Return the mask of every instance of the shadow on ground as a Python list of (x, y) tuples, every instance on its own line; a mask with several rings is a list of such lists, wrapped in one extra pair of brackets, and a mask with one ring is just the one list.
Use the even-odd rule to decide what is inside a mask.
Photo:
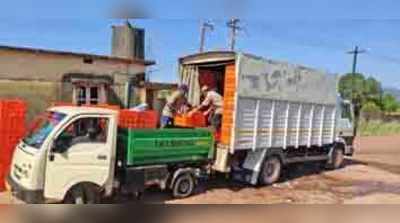
[[(230, 180), (229, 175), (221, 174), (215, 174), (206, 181), (200, 181), (195, 194), (195, 195), (199, 195), (206, 192), (208, 190), (223, 189), (227, 189), (234, 192), (238, 192), (242, 190), (253, 186), (246, 184)], [(316, 175), (329, 171), (324, 168), (322, 164), (318, 163), (308, 163), (304, 164), (293, 164), (289, 166), (285, 167), (281, 178), (279, 183), (282, 183), (294, 180), (301, 177)], [(168, 191), (161, 191), (157, 188), (148, 188), (142, 195), (140, 200), (133, 196), (122, 196), (117, 198), (112, 201), (108, 201), (112, 203), (163, 203), (174, 200), (173, 199)], [(350, 159), (346, 159), (344, 165), (344, 166), (359, 165), (366, 165), (366, 163), (359, 161)], [(258, 186), (254, 188), (259, 188), (264, 186)]]

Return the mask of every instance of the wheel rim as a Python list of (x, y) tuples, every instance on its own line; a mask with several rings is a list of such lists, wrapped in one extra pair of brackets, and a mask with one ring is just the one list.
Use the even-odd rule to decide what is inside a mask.
[(191, 186), (190, 186), (191, 184), (189, 180), (187, 179), (183, 179), (180, 183), (178, 187), (178, 189), (179, 193), (184, 194), (188, 193), (188, 190), (189, 192)]
[(268, 163), (266, 169), (266, 176), (270, 177), (271, 176), (272, 176), (274, 172), (275, 166), (273, 163)]
[(262, 177), (263, 175), (263, 184), (269, 184), (274, 183), (278, 180), (280, 173), (280, 161), (274, 158), (271, 159), (266, 161), (264, 165), (263, 172)]

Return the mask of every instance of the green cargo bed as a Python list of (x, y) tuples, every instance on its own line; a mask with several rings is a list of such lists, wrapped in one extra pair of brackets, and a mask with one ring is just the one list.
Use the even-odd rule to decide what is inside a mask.
[(127, 166), (155, 165), (162, 164), (193, 162), (201, 162), (211, 160), (214, 154), (214, 137), (211, 131), (207, 129), (120, 129), (118, 135), (118, 151), (124, 153), (119, 155), (121, 156)]

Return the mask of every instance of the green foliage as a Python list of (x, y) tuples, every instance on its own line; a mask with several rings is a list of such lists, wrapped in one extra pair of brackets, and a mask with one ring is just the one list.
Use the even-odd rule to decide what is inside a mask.
[(361, 113), (362, 113), (364, 118), (368, 121), (371, 119), (375, 118), (379, 118), (381, 112), (381, 108), (373, 101), (370, 101), (366, 103), (362, 106)]
[(363, 136), (377, 136), (392, 135), (396, 135), (400, 134), (400, 123), (398, 122), (392, 122), (374, 121), (371, 121), (367, 122), (361, 122), (359, 130), (360, 130), (360, 135)]
[(382, 99), (382, 105), (383, 111), (388, 112), (396, 112), (400, 107), (400, 106), (396, 99), (393, 95), (389, 94), (385, 94)]
[(383, 94), (381, 83), (372, 77), (365, 78), (363, 74), (358, 73), (354, 74), (349, 73), (343, 76), (342, 76), (339, 82), (339, 91), (342, 97), (349, 100), (353, 103), (355, 107), (356, 113), (360, 111), (366, 105), (367, 112), (371, 109), (376, 109), (376, 107), (372, 107), (372, 103), (379, 107), (380, 111), (390, 112), (394, 112), (400, 108), (399, 102), (397, 102), (395, 97), (389, 94)]
[(367, 102), (367, 103), (363, 105), (362, 110), (363, 113), (379, 113), (381, 110), (379, 106), (374, 102), (370, 101), (372, 102)]
[[(358, 73), (354, 74), (347, 74), (341, 77), (340, 81), (339, 82), (339, 91), (342, 97), (351, 101), (355, 104), (355, 101), (360, 109), (363, 103), (365, 103), (366, 97), (366, 81), (363, 75)], [(372, 85), (372, 81), (370, 81), (368, 85)], [(368, 88), (372, 88), (372, 86), (368, 86)]]

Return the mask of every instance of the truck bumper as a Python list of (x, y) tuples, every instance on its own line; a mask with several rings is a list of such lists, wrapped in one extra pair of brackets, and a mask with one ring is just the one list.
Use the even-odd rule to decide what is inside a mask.
[(44, 203), (43, 192), (42, 190), (29, 190), (20, 185), (16, 182), (14, 181), (10, 175), (8, 175), (7, 178), (7, 182), (10, 187), (13, 196), (29, 204), (33, 204)]

